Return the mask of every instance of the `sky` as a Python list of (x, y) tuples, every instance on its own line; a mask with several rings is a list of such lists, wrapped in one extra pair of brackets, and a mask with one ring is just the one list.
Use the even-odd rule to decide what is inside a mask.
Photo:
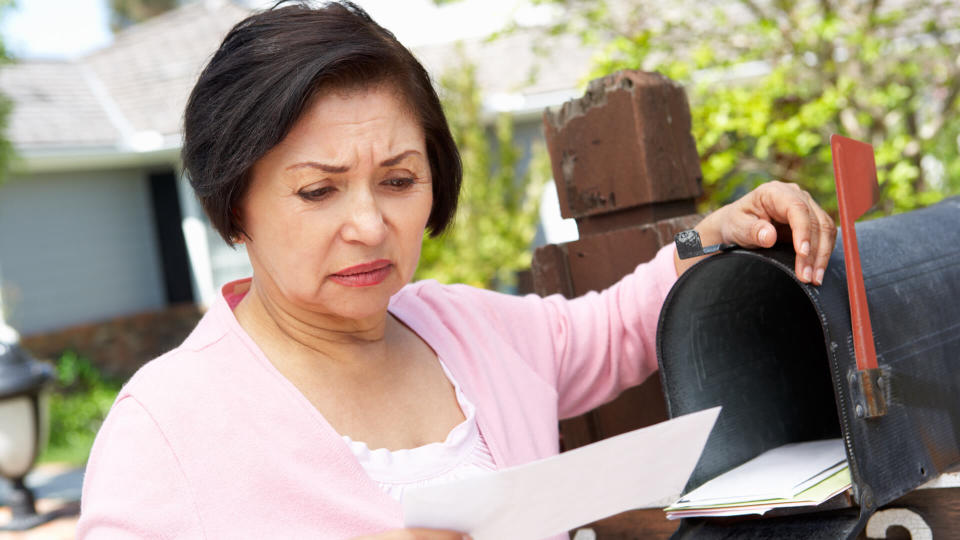
[[(0, 28), (7, 49), (15, 58), (74, 58), (111, 43), (111, 36), (106, 0), (15, 0), (16, 6), (4, 14)], [(463, 38), (485, 36), (504, 27), (509, 20), (532, 24), (542, 21), (549, 16), (544, 7), (531, 7), (525, 0), (462, 0), (439, 8), (430, 0), (358, 0), (358, 4), (365, 8), (380, 23), (395, 33), (405, 45), (412, 47), (429, 43), (448, 42)], [(259, 0), (272, 5), (272, 1)]]
[(105, 0), (16, 0), (16, 6), (5, 13), (0, 28), (7, 50), (12, 56), (20, 58), (72, 58), (109, 43), (111, 39)]

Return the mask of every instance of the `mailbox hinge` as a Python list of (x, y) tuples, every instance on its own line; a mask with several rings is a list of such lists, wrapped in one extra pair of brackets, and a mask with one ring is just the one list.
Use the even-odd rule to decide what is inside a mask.
[(888, 370), (882, 367), (875, 368), (859, 370), (851, 369), (848, 376), (855, 414), (859, 418), (872, 418), (886, 415), (890, 398), (890, 378)]

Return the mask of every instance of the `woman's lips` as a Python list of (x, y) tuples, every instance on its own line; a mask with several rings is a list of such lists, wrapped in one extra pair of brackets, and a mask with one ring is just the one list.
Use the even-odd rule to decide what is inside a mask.
[(387, 277), (392, 270), (393, 266), (391, 262), (387, 260), (379, 260), (372, 262), (354, 266), (341, 270), (334, 274), (330, 275), (329, 279), (335, 282), (346, 286), (355, 287), (363, 287), (376, 285), (382, 283)]

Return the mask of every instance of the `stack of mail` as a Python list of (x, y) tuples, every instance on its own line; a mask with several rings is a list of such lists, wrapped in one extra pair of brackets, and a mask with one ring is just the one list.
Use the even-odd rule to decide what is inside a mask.
[(848, 490), (852, 485), (842, 440), (838, 439), (788, 444), (766, 452), (747, 462), (709, 481), (683, 496), (675, 503), (665, 509), (669, 519), (704, 516), (727, 516), (749, 514), (762, 514), (775, 509), (818, 505)]

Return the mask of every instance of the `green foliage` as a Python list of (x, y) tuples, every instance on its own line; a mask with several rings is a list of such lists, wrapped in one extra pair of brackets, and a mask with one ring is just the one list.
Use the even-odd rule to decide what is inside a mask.
[(530, 165), (525, 172), (517, 173), (523, 153), (513, 142), (513, 123), (508, 114), (497, 116), (491, 133), (484, 125), (482, 101), (473, 65), (464, 58), (458, 67), (444, 74), (440, 80), (440, 90), (446, 115), (462, 157), (464, 178), (457, 216), (452, 228), (441, 237), (424, 239), (417, 279), (433, 278), (446, 283), (455, 282), (490, 288), (508, 288), (514, 284), (515, 272), (530, 266), (530, 246), (536, 231), (540, 194), (549, 174), (549, 160), (542, 146), (534, 147)]
[(657, 70), (686, 85), (691, 100), (694, 136), (701, 156), (707, 200), (704, 210), (718, 205), (766, 180), (781, 179), (800, 184), (830, 211), (836, 208), (829, 136), (837, 132), (875, 145), (883, 214), (921, 207), (960, 191), (960, 62), (960, 42), (955, 34), (960, 22), (951, 0), (897, 2), (842, 0), (687, 2), (681, 5), (638, 0), (617, 4), (603, 0), (539, 0), (567, 10), (561, 25), (566, 31), (578, 33), (586, 43), (600, 43), (590, 79), (621, 69)]
[(71, 351), (67, 351), (58, 360), (56, 366), (56, 378), (50, 396), (50, 435), (48, 445), (45, 451), (40, 457), (40, 461), (67, 462), (78, 465), (86, 462), (96, 434), (102, 422), (113, 403), (121, 387), (121, 382), (104, 377), (89, 360)]

